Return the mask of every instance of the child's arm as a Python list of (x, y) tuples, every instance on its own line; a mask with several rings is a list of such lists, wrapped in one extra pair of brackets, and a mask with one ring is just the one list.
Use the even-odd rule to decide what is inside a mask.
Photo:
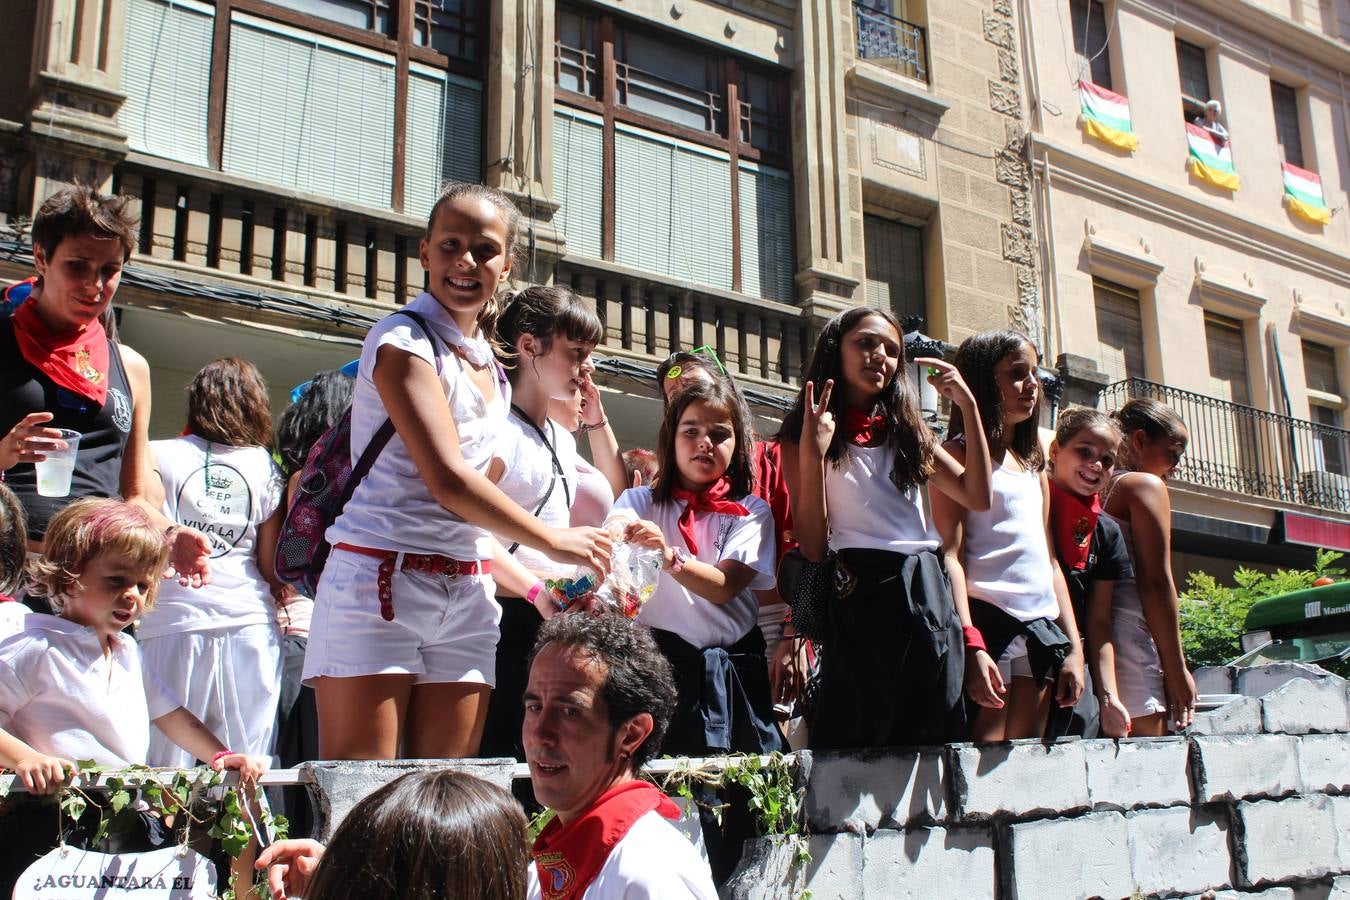
[(1061, 707), (1068, 708), (1076, 704), (1084, 689), (1084, 657), (1080, 634), (1061, 565), (1056, 552), (1054, 538), (1050, 524), (1050, 497), (1048, 476), (1043, 470), (1040, 476), (1043, 499), (1043, 512), (1044, 530), (1051, 570), (1053, 587), (1059, 611), (1057, 623), (1070, 641), (1070, 650), (1061, 668), (1055, 698)]
[(964, 451), (959, 457), (951, 451), (959, 445), (953, 442), (934, 448), (935, 467), (929, 481), (967, 510), (986, 511), (991, 507), (992, 490), (990, 453), (976, 402), (955, 366), (938, 359), (918, 358), (914, 364), (924, 364), (939, 371), (928, 377), (929, 382), (946, 398), (961, 409), (963, 415), (965, 446)]
[[(1001, 709), (1005, 704), (1003, 698), (1007, 691), (996, 662), (986, 649), (971, 645), (968, 639), (978, 633), (973, 624), (961, 556), (964, 551), (964, 521), (966, 510), (944, 492), (929, 490), (929, 498), (935, 526), (940, 538), (945, 567), (950, 581), (954, 605), (962, 627), (965, 644), (965, 689), (972, 701), (983, 707)], [(953, 452), (963, 455), (964, 449), (954, 443)]]
[(1088, 660), (1093, 681), (1100, 700), (1101, 732), (1110, 737), (1121, 738), (1128, 736), (1130, 728), (1130, 715), (1119, 699), (1116, 677), (1115, 654), (1111, 615), (1111, 608), (1115, 581), (1098, 580), (1092, 583), (1087, 598), (1086, 634), (1088, 645)]
[(678, 571), (674, 568), (676, 557), (674, 548), (668, 545), (662, 532), (656, 524), (647, 520), (634, 520), (628, 524), (624, 536), (625, 540), (644, 546), (661, 549), (663, 556), (662, 568), (670, 574), (674, 580), (689, 591), (718, 605), (722, 605), (736, 598), (750, 585), (756, 574), (755, 568), (736, 560), (723, 559), (715, 565), (700, 561), (690, 556), (680, 565)]
[(1127, 505), (1135, 550), (1136, 582), (1145, 618), (1158, 651), (1163, 672), (1168, 705), (1169, 722), (1176, 730), (1189, 726), (1193, 719), (1197, 697), (1196, 687), (1187, 667), (1181, 640), (1179, 620), (1179, 605), (1170, 566), (1170, 501), (1165, 484), (1155, 476), (1138, 473), (1122, 477), (1117, 483), (1117, 491)]
[(608, 534), (599, 528), (551, 529), (513, 501), (484, 475), (468, 465), (461, 453), (457, 426), (445, 399), (445, 392), (431, 363), (405, 350), (388, 344), (379, 347), (373, 377), (381, 400), (429, 492), (440, 505), (472, 524), (486, 529), (500, 537), (540, 549), (561, 562), (588, 566), (603, 573), (608, 567), (610, 540)]
[(589, 442), (593, 464), (608, 480), (615, 499), (629, 487), (627, 472), (617, 439), (605, 413), (599, 392), (590, 376), (583, 379), (582, 393), (586, 403), (582, 418)]
[(798, 548), (804, 557), (813, 562), (823, 562), (828, 551), (828, 513), (824, 487), (826, 453), (833, 438), (835, 423), (829, 405), (834, 381), (826, 380), (818, 402), (814, 400), (814, 383), (808, 380), (804, 387), (804, 411), (799, 443), (782, 442), (781, 449), (784, 476), (788, 483), (788, 490)]
[(238, 769), (242, 779), (253, 781), (268, 769), (265, 759), (231, 751), (191, 713), (181, 706), (153, 720), (153, 724), (169, 739), (199, 760), (208, 761), (214, 769)]
[(14, 770), (30, 793), (44, 794), (53, 792), (65, 782), (68, 773), (76, 768), (74, 761), (41, 753), (17, 737), (4, 730), (0, 730), (0, 768)]
[(268, 583), (273, 597), (278, 599), (279, 604), (284, 606), (287, 599), (295, 595), (295, 588), (277, 578), (275, 567), (276, 547), (288, 508), (283, 499), (270, 517), (258, 525), (255, 548), (256, 563), (263, 579)]

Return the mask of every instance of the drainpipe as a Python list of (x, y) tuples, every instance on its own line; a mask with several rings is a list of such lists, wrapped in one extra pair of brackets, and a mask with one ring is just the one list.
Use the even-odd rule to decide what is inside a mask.
[(1280, 350), (1276, 323), (1271, 322), (1267, 324), (1266, 332), (1271, 346), (1271, 353), (1275, 363), (1283, 405), (1289, 423), (1286, 427), (1289, 452), (1289, 458), (1286, 462), (1286, 473), (1297, 479), (1297, 450), (1295, 429), (1293, 425), (1294, 417), (1285, 369)]

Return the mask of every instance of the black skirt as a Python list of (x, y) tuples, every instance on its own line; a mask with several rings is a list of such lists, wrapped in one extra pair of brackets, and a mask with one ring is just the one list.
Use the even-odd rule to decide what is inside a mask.
[(846, 549), (838, 552), (837, 592), (828, 607), (828, 642), (820, 651), (820, 669), (808, 715), (810, 748), (826, 750), (939, 744), (966, 738), (966, 717), (963, 703), (964, 645), (948, 579), (939, 556), (930, 551), (909, 555), (872, 549)]

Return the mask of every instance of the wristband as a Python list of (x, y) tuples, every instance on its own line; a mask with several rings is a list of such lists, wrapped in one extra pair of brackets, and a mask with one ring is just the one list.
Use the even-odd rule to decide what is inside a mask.
[(965, 648), (968, 652), (973, 651), (983, 650), (987, 652), (987, 647), (979, 629), (973, 626), (962, 626), (962, 632)]
[(211, 757), (210, 764), (213, 768), (216, 763), (226, 756), (233, 755), (235, 751), (228, 749), (217, 752)]
[(584, 434), (605, 428), (608, 424), (607, 417), (599, 422), (594, 424), (582, 424), (579, 430), (579, 433)]
[(671, 563), (669, 568), (672, 573), (680, 573), (690, 558), (683, 548), (677, 546), (671, 548), (672, 552), (672, 556)]
[(541, 579), (534, 584), (526, 593), (525, 599), (533, 606), (538, 596), (546, 587), (545, 581)]

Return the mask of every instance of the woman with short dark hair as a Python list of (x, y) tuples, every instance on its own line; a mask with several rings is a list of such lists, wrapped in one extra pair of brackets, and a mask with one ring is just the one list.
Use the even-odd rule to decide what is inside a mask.
[[(285, 513), (282, 503), (284, 481), (267, 448), (271, 441), (271, 416), (266, 385), (253, 363), (233, 357), (214, 360), (197, 373), (187, 391), (187, 427), (180, 437), (151, 443), (164, 491), (164, 516), (204, 533), (211, 544), (212, 582), (195, 591), (166, 583), (155, 609), (145, 615), (139, 630), (144, 658), (195, 715), (230, 748), (256, 756), (272, 755), (281, 671), (281, 643), (272, 600), (282, 589), (273, 567), (276, 542)], [(195, 762), (177, 746), (155, 733), (148, 756), (152, 765), (187, 767)]]

